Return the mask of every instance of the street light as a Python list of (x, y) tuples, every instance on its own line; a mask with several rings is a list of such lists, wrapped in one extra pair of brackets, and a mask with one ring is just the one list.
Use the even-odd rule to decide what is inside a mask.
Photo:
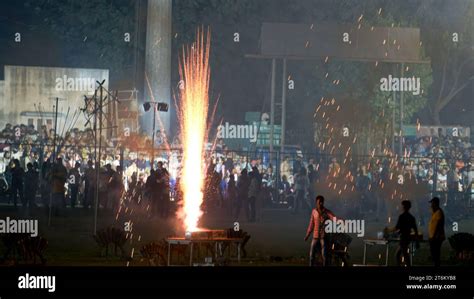
[(151, 169), (155, 168), (154, 167), (154, 156), (155, 136), (155, 130), (156, 120), (155, 122), (156, 116), (156, 111), (167, 112), (168, 112), (168, 104), (163, 102), (145, 102), (143, 105), (145, 112), (148, 112), (153, 105), (153, 124), (152, 145), (152, 150), (151, 165)]

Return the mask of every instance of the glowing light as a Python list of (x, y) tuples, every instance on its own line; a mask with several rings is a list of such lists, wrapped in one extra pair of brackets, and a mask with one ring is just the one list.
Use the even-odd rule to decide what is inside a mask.
[(181, 134), (183, 147), (183, 162), (182, 177), (183, 205), (179, 215), (183, 222), (186, 232), (199, 231), (198, 224), (199, 220), (202, 215), (201, 205), (203, 201), (203, 187), (205, 174), (204, 159), (204, 147), (207, 136), (207, 123), (209, 103), (209, 96), (210, 70), (209, 63), (210, 41), (210, 31), (208, 30), (206, 38), (203, 30), (197, 30), (196, 42), (190, 47), (183, 48), (182, 58), (180, 60), (180, 79), (184, 81), (184, 88), (180, 90), (180, 103), (178, 111), (180, 119)]

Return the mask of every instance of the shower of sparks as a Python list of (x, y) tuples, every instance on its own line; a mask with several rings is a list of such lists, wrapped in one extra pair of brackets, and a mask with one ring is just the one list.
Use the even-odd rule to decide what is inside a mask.
[(203, 201), (203, 187), (205, 174), (204, 155), (204, 147), (207, 136), (207, 125), (209, 102), (209, 96), (210, 70), (209, 63), (210, 41), (210, 29), (205, 35), (203, 30), (197, 30), (196, 41), (191, 47), (184, 47), (179, 68), (180, 78), (184, 83), (184, 88), (180, 90), (179, 120), (180, 124), (183, 148), (183, 154), (182, 189), (184, 198), (184, 202), (179, 216), (183, 221), (186, 232), (199, 231), (198, 223), (202, 214), (201, 205)]

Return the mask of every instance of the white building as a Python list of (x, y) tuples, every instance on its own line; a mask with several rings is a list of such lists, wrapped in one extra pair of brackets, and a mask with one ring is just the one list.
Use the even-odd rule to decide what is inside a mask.
[[(59, 68), (51, 67), (9, 66), (4, 66), (4, 80), (0, 82), (0, 128), (4, 127), (6, 123), (17, 124), (32, 124), (37, 128), (44, 124), (51, 128), (54, 127), (54, 112), (53, 107), (56, 97), (63, 99), (59, 104), (58, 111), (58, 130), (64, 125), (67, 112), (70, 106), (68, 124), (73, 114), (84, 106), (84, 95), (92, 95), (96, 86), (95, 81), (106, 80), (104, 86), (108, 89), (109, 71), (104, 69)], [(77, 121), (75, 127), (82, 129), (86, 121), (85, 116), (81, 115)]]

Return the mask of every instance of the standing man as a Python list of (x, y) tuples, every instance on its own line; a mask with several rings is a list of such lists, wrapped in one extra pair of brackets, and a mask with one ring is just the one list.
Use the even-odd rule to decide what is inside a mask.
[(419, 248), (418, 236), (418, 232), (415, 218), (409, 212), (412, 203), (408, 200), (404, 200), (401, 204), (403, 209), (403, 213), (399, 216), (398, 221), (396, 225), (395, 230), (399, 231), (400, 237), (400, 243), (399, 248), (396, 254), (398, 266), (401, 266), (401, 260), (400, 258), (402, 254), (404, 261), (407, 266), (411, 266), (409, 247), (411, 240), (411, 235), (412, 229), (415, 233), (416, 247)]
[(248, 206), (248, 196), (250, 183), (250, 179), (247, 173), (247, 169), (245, 167), (241, 172), (241, 174), (237, 182), (237, 198), (236, 202), (234, 220), (238, 220), (242, 206), (244, 206), (244, 209), (248, 220), (250, 217), (249, 212), (246, 206)]
[(336, 221), (336, 216), (329, 210), (324, 207), (324, 197), (319, 194), (316, 198), (316, 207), (312, 211), (311, 216), (306, 235), (304, 240), (307, 241), (310, 236), (313, 236), (310, 248), (310, 266), (314, 266), (315, 257), (315, 253), (318, 246), (320, 247), (323, 266), (326, 266), (326, 255), (325, 232), (325, 220), (331, 220)]
[(306, 194), (310, 186), (310, 182), (307, 175), (305, 167), (301, 167), (298, 173), (295, 175), (294, 180), (295, 188), (296, 192), (296, 196), (295, 200), (292, 214), (297, 214), (299, 211), (299, 207), (306, 208), (310, 210), (307, 203), (306, 202)]
[(75, 208), (77, 201), (79, 186), (81, 178), (79, 170), (81, 165), (80, 162), (76, 162), (74, 168), (70, 169), (68, 176), (68, 182), (70, 193), (70, 204), (71, 208)]
[(23, 192), (23, 188), (24, 175), (25, 173), (23, 169), (20, 165), (20, 161), (18, 159), (14, 159), (11, 163), (11, 167), (10, 171), (12, 180), (10, 192), (11, 201), (14, 203), (14, 207), (17, 208), (17, 197), (19, 197), (21, 202), (22, 203), (24, 207), (26, 207), (26, 203), (24, 199)]
[(289, 181), (291, 174), (291, 168), (289, 160), (289, 156), (285, 156), (284, 160), (283, 161), (280, 166), (280, 173), (281, 177), (286, 176), (286, 177)]
[(229, 180), (227, 184), (227, 189), (226, 193), (227, 195), (227, 199), (226, 199), (229, 204), (229, 208), (230, 214), (232, 217), (236, 206), (236, 203), (238, 194), (236, 180), (237, 182), (236, 176), (237, 178), (236, 170), (233, 170), (231, 174), (229, 176)]
[(257, 206), (257, 202), (260, 192), (261, 183), (262, 179), (259, 172), (258, 168), (254, 165), (250, 174), (250, 181), (248, 193), (248, 204), (244, 207), (248, 210), (247, 215), (251, 216), (248, 219), (249, 222), (255, 222), (257, 219), (257, 212), (256, 210)]
[(151, 208), (151, 217), (158, 217), (161, 209), (160, 187), (158, 183), (158, 177), (157, 170), (153, 169), (151, 169), (150, 174), (147, 179), (145, 185), (147, 192)]
[(439, 197), (435, 197), (430, 201), (432, 210), (432, 215), (429, 224), (429, 242), (432, 259), (435, 267), (440, 267), (440, 262), (441, 246), (445, 238), (445, 234), (444, 223), (445, 221), (444, 214), (439, 205)]
[(112, 210), (114, 211), (119, 208), (121, 203), (122, 195), (125, 189), (123, 184), (122, 169), (120, 165), (116, 166), (116, 170), (111, 169), (111, 176), (109, 180), (108, 187), (108, 198), (111, 205)]
[(83, 208), (87, 209), (92, 206), (95, 196), (96, 184), (97, 186), (96, 179), (96, 175), (92, 160), (89, 160), (87, 163), (88, 166), (85, 172), (84, 179), (85, 183), (84, 198)]
[(156, 172), (158, 185), (157, 190), (159, 192), (158, 196), (159, 206), (159, 215), (164, 219), (168, 218), (170, 210), (170, 189), (169, 174), (167, 170), (163, 165), (162, 161), (157, 162), (158, 167)]
[(300, 173), (301, 169), (302, 168), (304, 167), (304, 163), (303, 163), (301, 155), (298, 154), (296, 157), (296, 159), (293, 163), (293, 169), (292, 167), (293, 174), (294, 176), (299, 173)]
[(31, 162), (30, 161), (27, 165), (27, 171), (25, 174), (25, 181), (28, 182), (28, 186), (27, 184), (24, 189), (25, 203), (27, 203), (29, 208), (31, 209), (37, 206), (35, 202), (37, 189), (38, 189), (39, 175), (38, 173)]
[(67, 170), (63, 163), (62, 158), (58, 158), (55, 164), (53, 165), (51, 173), (52, 191), (52, 197), (53, 207), (55, 211), (55, 215), (58, 215), (60, 210), (65, 207), (65, 200), (64, 195), (65, 191), (64, 186), (67, 180)]

